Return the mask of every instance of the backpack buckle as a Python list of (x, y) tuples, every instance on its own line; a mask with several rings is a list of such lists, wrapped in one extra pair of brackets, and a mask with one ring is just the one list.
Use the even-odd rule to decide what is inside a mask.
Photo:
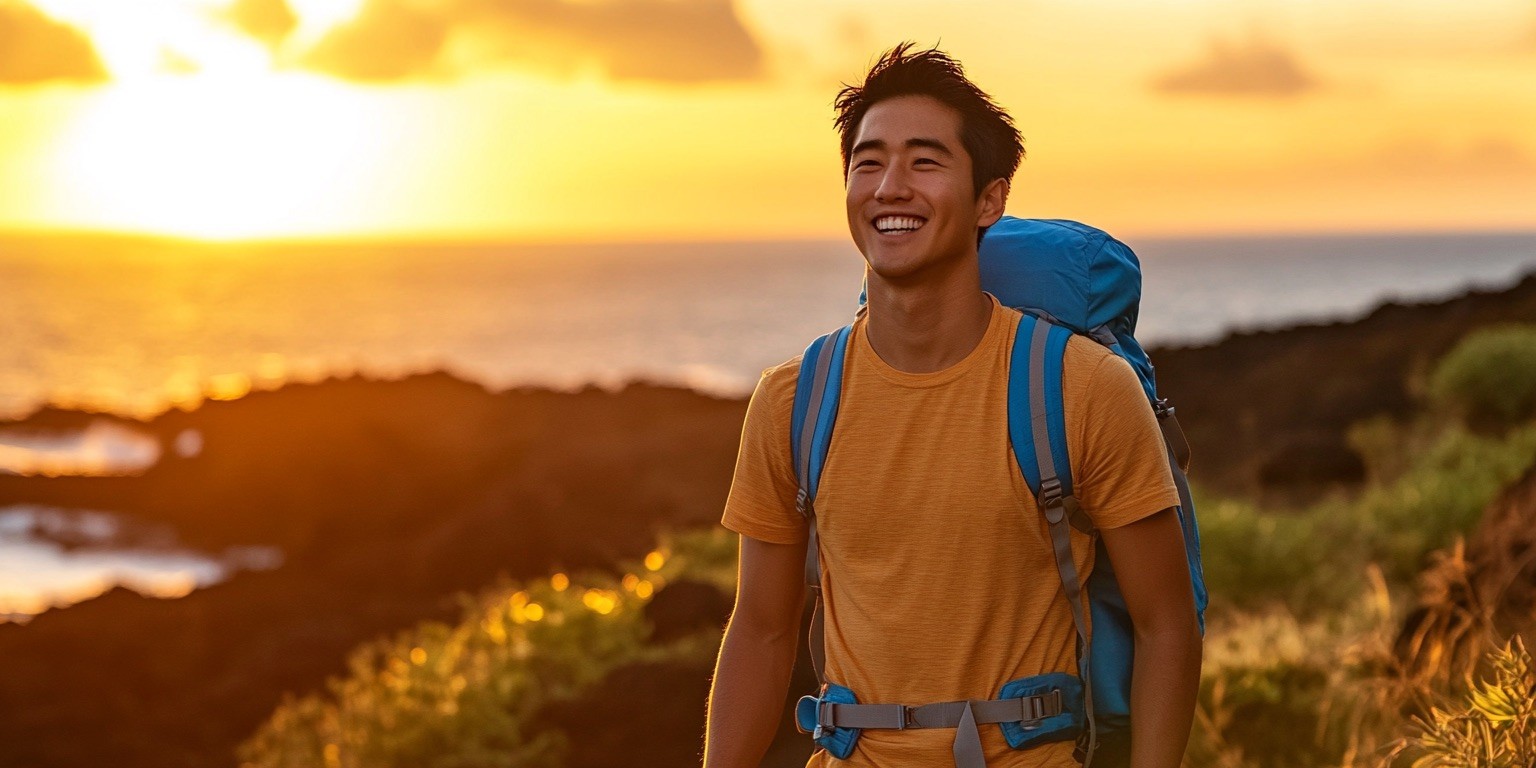
[(1049, 522), (1053, 524), (1059, 523), (1065, 514), (1061, 482), (1059, 478), (1053, 477), (1043, 481), (1037, 500)]
[(1170, 404), (1166, 398), (1158, 399), (1153, 402), (1154, 411), (1156, 416), (1160, 420), (1175, 414), (1176, 408)]

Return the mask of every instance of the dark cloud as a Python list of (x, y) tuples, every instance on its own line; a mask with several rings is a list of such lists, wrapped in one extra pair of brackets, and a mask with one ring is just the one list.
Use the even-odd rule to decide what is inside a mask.
[(304, 66), (348, 79), (363, 81), (389, 81), (424, 76), (432, 71), (444, 48), (449, 30), (446, 22), (436, 16), (392, 0), (369, 0), (355, 19), (335, 29), (304, 55), (301, 62)]
[(298, 18), (285, 0), (238, 0), (220, 16), (246, 34), (264, 42), (270, 46), (276, 46), (294, 30), (298, 23)]
[(1221, 40), (1212, 41), (1205, 58), (1159, 77), (1152, 83), (1155, 89), (1164, 93), (1256, 97), (1291, 97), (1319, 87), (1320, 82), (1302, 66), (1291, 52), (1258, 38), (1252, 38), (1247, 43), (1236, 44)]
[[(761, 72), (762, 50), (739, 18), (732, 0), (447, 0), (431, 9), (407, 5), (408, 0), (370, 0), (358, 19), (325, 38), (302, 62), (307, 66), (352, 79), (393, 80), (432, 74), (454, 74), (468, 66), (503, 64), (566, 73), (594, 67), (614, 79), (685, 83), (752, 78)], [(465, 55), (450, 56), (450, 48)]]
[(25, 85), (56, 81), (97, 82), (107, 80), (107, 73), (90, 40), (79, 30), (51, 19), (29, 5), (11, 0), (0, 0), (0, 85)]
[(504, 52), (511, 58), (521, 58), (521, 45), (527, 38), (545, 38), (568, 50), (573, 57), (596, 63), (614, 78), (680, 81), (732, 80), (756, 76), (761, 63), (761, 50), (740, 20), (731, 0), (610, 0), (606, 2), (572, 2), (568, 0), (470, 0), (475, 8), (486, 12), (485, 18), (500, 21), (507, 44)]

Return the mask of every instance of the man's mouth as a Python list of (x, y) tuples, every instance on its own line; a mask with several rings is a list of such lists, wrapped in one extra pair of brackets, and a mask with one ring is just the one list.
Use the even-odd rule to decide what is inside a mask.
[(890, 215), (878, 217), (873, 220), (874, 227), (882, 234), (902, 234), (914, 231), (920, 228), (925, 224), (926, 220), (919, 217)]

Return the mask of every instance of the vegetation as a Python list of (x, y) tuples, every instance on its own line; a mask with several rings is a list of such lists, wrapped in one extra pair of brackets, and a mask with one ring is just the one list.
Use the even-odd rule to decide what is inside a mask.
[(1254, 611), (1283, 604), (1305, 619), (1347, 609), (1366, 588), (1366, 567), (1375, 562), (1394, 587), (1410, 588), (1431, 550), (1449, 545), (1457, 535), (1470, 531), (1485, 506), (1536, 460), (1536, 424), (1528, 424), (1498, 436), (1478, 435), (1457, 422), (1432, 421), (1404, 427), (1376, 420), (1356, 428), (1353, 440), (1366, 459), (1371, 478), (1356, 499), (1328, 500), (1302, 510), (1262, 511), (1252, 503), (1197, 493), (1205, 572), (1214, 598), (1224, 608)]
[(1536, 325), (1507, 325), (1472, 333), (1458, 344), (1440, 363), (1430, 378), (1429, 391), (1434, 403), (1479, 425), (1509, 424), (1536, 416)]
[(1413, 768), (1527, 768), (1536, 764), (1536, 667), (1519, 636), (1489, 656), (1492, 678), (1470, 686), (1464, 700), (1448, 709), (1433, 708), (1427, 718), (1416, 718), (1418, 733), (1408, 741), (1409, 748), (1422, 754), (1413, 763)]
[[(1376, 420), (1357, 425), (1350, 438), (1368, 467), (1368, 482), (1355, 494), (1298, 509), (1274, 510), (1197, 491), (1207, 581), (1212, 595), (1199, 706), (1186, 764), (1190, 768), (1289, 768), (1296, 765), (1368, 768), (1510, 768), (1536, 766), (1536, 685), (1529, 656), (1518, 639), (1490, 655), (1483, 666), (1492, 675), (1476, 685), (1431, 647), (1432, 669), (1404, 657), (1399, 636), (1420, 580), (1437, 580), (1447, 595), (1468, 579), (1459, 544), (1494, 497), (1536, 462), (1536, 326), (1474, 334), (1433, 370), (1426, 412), (1410, 424)], [(583, 574), (499, 585), (465, 601), (463, 619), (456, 625), (427, 624), (355, 651), (346, 678), (331, 681), (323, 694), (288, 700), (240, 750), (240, 760), (250, 768), (302, 765), (354, 768), (429, 766), (441, 768), (560, 766), (566, 738), (537, 717), (548, 704), (572, 698), (619, 665), (642, 660), (705, 660), (719, 648), (717, 627), (664, 645), (649, 644), (643, 609), (658, 589), (680, 578), (706, 580), (734, 592), (735, 538), (719, 531), (673, 535), (643, 562), (623, 564), (619, 575)], [(1504, 642), (1489, 638), (1470, 658)], [(1520, 382), (1504, 378), (1507, 370), (1523, 371)], [(1501, 418), (1497, 431), (1480, 419)]]
[(660, 588), (686, 571), (691, 577), (718, 582), (734, 577), (734, 538), (696, 532), (665, 543), (638, 563), (625, 563), (621, 577), (595, 572), (574, 577), (561, 573), (532, 582), (505, 583), (463, 600), (463, 618), (455, 625), (428, 623), (357, 649), (348, 660), (348, 676), (328, 681), (325, 693), (286, 700), (263, 727), (237, 751), (242, 768), (282, 768), (299, 765), (332, 768), (381, 768), (388, 765), (433, 768), (535, 768), (560, 766), (566, 736), (539, 724), (539, 712), (551, 702), (569, 699), (619, 665), (636, 661), (714, 653), (719, 634), (689, 637), (665, 646), (647, 646), (643, 608)]

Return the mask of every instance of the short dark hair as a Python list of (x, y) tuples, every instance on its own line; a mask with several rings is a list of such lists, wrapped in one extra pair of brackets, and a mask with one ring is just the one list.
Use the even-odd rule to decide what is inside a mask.
[(908, 40), (885, 52), (869, 71), (861, 85), (844, 85), (833, 104), (837, 114), (833, 123), (840, 133), (843, 174), (846, 179), (853, 144), (859, 124), (866, 113), (875, 103), (891, 98), (909, 95), (929, 96), (957, 111), (961, 117), (961, 142), (972, 161), (974, 193), (979, 197), (984, 187), (994, 179), (1011, 180), (1024, 154), (1021, 138), (1009, 114), (966, 77), (959, 62), (936, 48), (912, 51), (913, 43)]

